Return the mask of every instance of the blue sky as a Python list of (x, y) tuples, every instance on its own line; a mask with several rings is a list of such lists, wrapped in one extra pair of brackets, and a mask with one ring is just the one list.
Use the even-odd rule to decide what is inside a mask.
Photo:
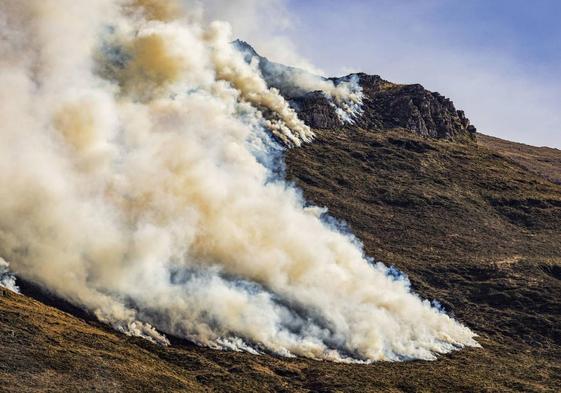
[(330, 76), (359, 70), (380, 75), (391, 81), (405, 83), (420, 83), (451, 98), (459, 108), (465, 109), (468, 116), (481, 132), (535, 145), (546, 145), (561, 148), (561, 1), (555, 0), (351, 0), (344, 1), (325, 0), (286, 0), (285, 4), (290, 20), (290, 26), (285, 32), (301, 54)]

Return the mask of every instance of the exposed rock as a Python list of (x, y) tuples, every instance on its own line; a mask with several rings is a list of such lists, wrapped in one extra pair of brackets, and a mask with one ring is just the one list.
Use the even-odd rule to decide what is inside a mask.
[(344, 125), (337, 114), (335, 109), (329, 102), (328, 98), (321, 91), (315, 91), (299, 97), (293, 98), (290, 102), (292, 107), (295, 108), (298, 113), (299, 118), (303, 120), (309, 127), (316, 129), (334, 129), (342, 127)]
[[(316, 129), (335, 129), (347, 127), (359, 127), (372, 130), (405, 129), (423, 136), (442, 139), (470, 138), (477, 132), (463, 111), (456, 109), (452, 101), (438, 93), (429, 91), (419, 84), (403, 85), (392, 83), (383, 79), (379, 75), (352, 74), (342, 78), (324, 78), (312, 75), (303, 70), (272, 62), (261, 56), (248, 44), (242, 41), (235, 41), (234, 44), (244, 55), (247, 62), (257, 61), (259, 69), (269, 86), (278, 89), (297, 111), (300, 118), (309, 126)], [(357, 78), (364, 94), (362, 114), (354, 118), (354, 124), (344, 124), (327, 96), (319, 91), (306, 91), (295, 83), (295, 75), (305, 75), (332, 81), (336, 85)]]
[[(456, 109), (452, 101), (436, 92), (430, 92), (418, 84), (410, 85), (400, 85), (389, 82), (376, 75), (354, 74), (358, 78), (364, 94), (363, 111), (362, 115), (356, 118), (354, 125), (362, 128), (374, 130), (384, 130), (402, 128), (423, 136), (444, 139), (451, 139), (461, 136), (472, 135), (476, 132), (476, 128), (470, 124), (463, 111)], [(301, 118), (312, 128), (323, 129), (335, 129), (343, 126), (334, 109), (324, 95), (318, 92), (312, 92), (292, 100)], [(336, 83), (354, 76), (350, 75), (344, 78), (333, 79)]]

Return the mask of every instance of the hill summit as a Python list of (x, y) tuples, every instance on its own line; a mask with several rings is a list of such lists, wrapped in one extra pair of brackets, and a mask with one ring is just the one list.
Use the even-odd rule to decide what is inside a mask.
[[(441, 139), (473, 139), (476, 129), (465, 115), (464, 111), (456, 109), (452, 101), (437, 92), (431, 92), (419, 84), (406, 85), (393, 83), (383, 79), (379, 76), (362, 73), (356, 73), (341, 77), (324, 78), (300, 69), (273, 62), (257, 53), (253, 47), (244, 41), (237, 40), (232, 44), (243, 53), (247, 63), (255, 61), (268, 85), (277, 89), (291, 104), (303, 121), (313, 129), (335, 129), (347, 126), (351, 126), (374, 130), (389, 130), (399, 128), (424, 136)], [(336, 86), (351, 82), (359, 85), (362, 95), (361, 110), (354, 114), (352, 122), (345, 122), (338, 113), (337, 108), (323, 91), (304, 86), (298, 82), (315, 78)]]

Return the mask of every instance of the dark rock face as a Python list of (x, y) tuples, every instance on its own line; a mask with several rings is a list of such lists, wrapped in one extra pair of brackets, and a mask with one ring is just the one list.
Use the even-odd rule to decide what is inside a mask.
[(418, 84), (410, 85), (396, 85), (383, 80), (378, 76), (360, 75), (361, 84), (366, 95), (364, 113), (363, 117), (359, 120), (359, 124), (366, 128), (380, 129), (403, 128), (423, 136), (427, 136), (437, 138), (450, 139), (463, 135), (469, 135), (476, 132), (475, 127), (471, 126), (463, 111), (457, 110), (451, 100), (435, 92), (430, 92)]
[(310, 127), (314, 129), (333, 129), (340, 128), (344, 125), (339, 118), (334, 107), (330, 105), (328, 98), (320, 91), (308, 93), (300, 97), (293, 98), (290, 102), (291, 106), (297, 111), (298, 117)]
[(270, 87), (277, 88), (284, 97), (289, 100), (301, 119), (313, 129), (335, 129), (355, 127), (379, 131), (401, 128), (422, 136), (443, 139), (472, 138), (477, 129), (470, 124), (463, 111), (456, 109), (452, 101), (436, 92), (430, 92), (419, 84), (401, 85), (389, 82), (376, 75), (352, 74), (342, 78), (329, 78), (335, 85), (354, 79), (358, 81), (364, 93), (363, 113), (355, 118), (353, 124), (345, 124), (341, 121), (329, 99), (320, 91), (308, 92), (295, 84), (295, 75), (308, 73), (303, 70), (272, 62), (261, 56), (248, 44), (242, 41), (236, 41), (232, 44), (243, 54), (247, 62), (257, 60), (259, 68), (265, 80)]
[[(455, 108), (452, 101), (436, 92), (431, 92), (425, 89), (420, 85), (398, 85), (384, 80), (377, 75), (358, 74), (334, 80), (335, 84), (354, 76), (358, 78), (364, 94), (363, 113), (355, 119), (354, 126), (374, 130), (385, 130), (399, 128), (408, 130), (419, 135), (442, 139), (452, 139), (462, 136), (471, 136), (477, 131), (465, 116), (464, 112)], [(344, 126), (326, 97), (319, 92), (312, 92), (292, 100), (294, 106), (298, 112), (301, 119), (314, 129), (331, 129), (340, 128)]]

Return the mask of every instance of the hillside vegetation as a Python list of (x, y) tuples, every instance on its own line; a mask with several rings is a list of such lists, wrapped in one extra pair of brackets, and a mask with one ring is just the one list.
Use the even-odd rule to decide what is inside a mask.
[[(168, 348), (120, 335), (60, 301), (23, 284), (24, 292), (42, 301), (10, 293), (0, 296), (0, 391), (12, 392), (83, 391), (124, 392), (130, 391), (327, 392), (418, 392), (439, 391), (506, 392), (510, 391), (551, 392), (561, 391), (561, 306), (561, 188), (548, 173), (541, 174), (532, 163), (541, 157), (538, 149), (521, 163), (504, 149), (515, 148), (508, 142), (494, 143), (458, 142), (429, 139), (399, 129), (382, 132), (356, 128), (317, 131), (317, 141), (287, 152), (287, 176), (299, 186), (310, 203), (328, 207), (332, 216), (344, 221), (362, 242), (370, 256), (396, 266), (408, 275), (416, 291), (424, 297), (438, 300), (446, 310), (478, 333), (482, 348), (459, 351), (433, 362), (378, 363), (370, 365), (351, 365), (215, 351), (174, 339)], [(549, 151), (555, 161), (561, 159), (559, 151)]]

